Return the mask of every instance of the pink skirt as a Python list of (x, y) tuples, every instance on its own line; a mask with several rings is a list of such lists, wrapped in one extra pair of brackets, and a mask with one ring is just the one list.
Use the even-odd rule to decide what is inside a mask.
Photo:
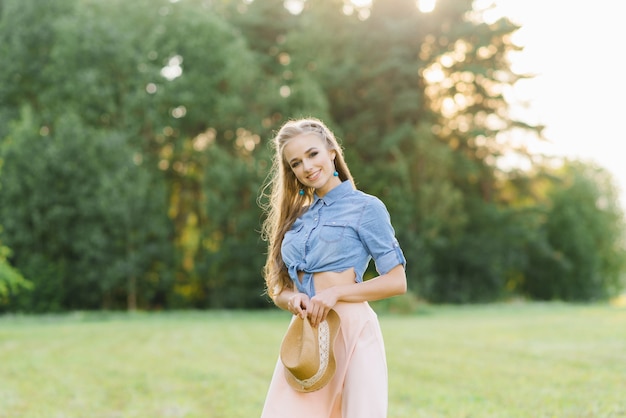
[(337, 366), (335, 375), (327, 385), (318, 391), (303, 393), (293, 390), (287, 383), (284, 376), (284, 369), (279, 357), (272, 378), (261, 417), (266, 418), (385, 418), (387, 414), (388, 391), (387, 382), (387, 368), (383, 338), (376, 314), (367, 303), (350, 303), (340, 302), (334, 308), (341, 319), (341, 326), (335, 342), (335, 354)]

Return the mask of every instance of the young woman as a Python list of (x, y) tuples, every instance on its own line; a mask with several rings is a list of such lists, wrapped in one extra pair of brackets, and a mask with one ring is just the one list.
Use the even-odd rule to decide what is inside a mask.
[[(377, 317), (367, 302), (406, 293), (405, 258), (396, 238), (387, 209), (379, 199), (357, 190), (338, 143), (332, 132), (318, 119), (290, 120), (282, 126), (274, 139), (275, 155), (269, 186), (271, 190), (262, 236), (268, 241), (268, 256), (264, 271), (267, 292), (277, 306), (309, 321), (314, 328), (324, 321), (331, 309), (340, 317), (340, 328), (334, 343), (336, 370), (331, 380), (318, 391), (295, 391), (286, 380), (284, 367), (279, 358), (268, 392), (262, 414), (262, 418), (384, 418), (387, 413), (387, 370), (384, 345)], [(363, 275), (372, 258), (380, 276), (363, 282)]]

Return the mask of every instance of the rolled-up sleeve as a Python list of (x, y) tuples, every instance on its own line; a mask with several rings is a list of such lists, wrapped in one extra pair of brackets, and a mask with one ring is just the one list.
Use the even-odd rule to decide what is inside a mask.
[(401, 265), (406, 269), (406, 260), (402, 250), (395, 236), (395, 232), (390, 220), (390, 216), (383, 202), (377, 198), (373, 197), (363, 208), (358, 228), (359, 237), (362, 242), (374, 260), (377, 272), (382, 275), (387, 273), (397, 265)]

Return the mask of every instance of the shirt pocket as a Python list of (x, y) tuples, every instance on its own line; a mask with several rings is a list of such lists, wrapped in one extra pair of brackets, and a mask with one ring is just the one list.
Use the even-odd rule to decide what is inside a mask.
[(304, 226), (304, 222), (300, 219), (298, 217), (288, 232), (294, 232), (296, 233), (300, 231)]
[(291, 229), (286, 232), (283, 241), (283, 245), (286, 243), (290, 243), (299, 236), (304, 226), (304, 222), (300, 221), (302, 220), (297, 220), (291, 228)]
[(322, 225), (320, 231), (320, 240), (324, 242), (331, 243), (337, 242), (341, 240), (345, 233), (347, 226), (348, 222), (338, 221), (333, 221), (331, 222), (327, 222)]

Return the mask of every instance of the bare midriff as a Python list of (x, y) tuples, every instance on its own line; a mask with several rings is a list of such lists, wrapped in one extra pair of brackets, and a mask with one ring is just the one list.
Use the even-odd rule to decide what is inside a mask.
[[(356, 279), (355, 271), (352, 267), (342, 272), (320, 272), (313, 275), (314, 284), (316, 292), (318, 292), (335, 286), (355, 283)], [(298, 272), (299, 279), (301, 280), (305, 272)]]

